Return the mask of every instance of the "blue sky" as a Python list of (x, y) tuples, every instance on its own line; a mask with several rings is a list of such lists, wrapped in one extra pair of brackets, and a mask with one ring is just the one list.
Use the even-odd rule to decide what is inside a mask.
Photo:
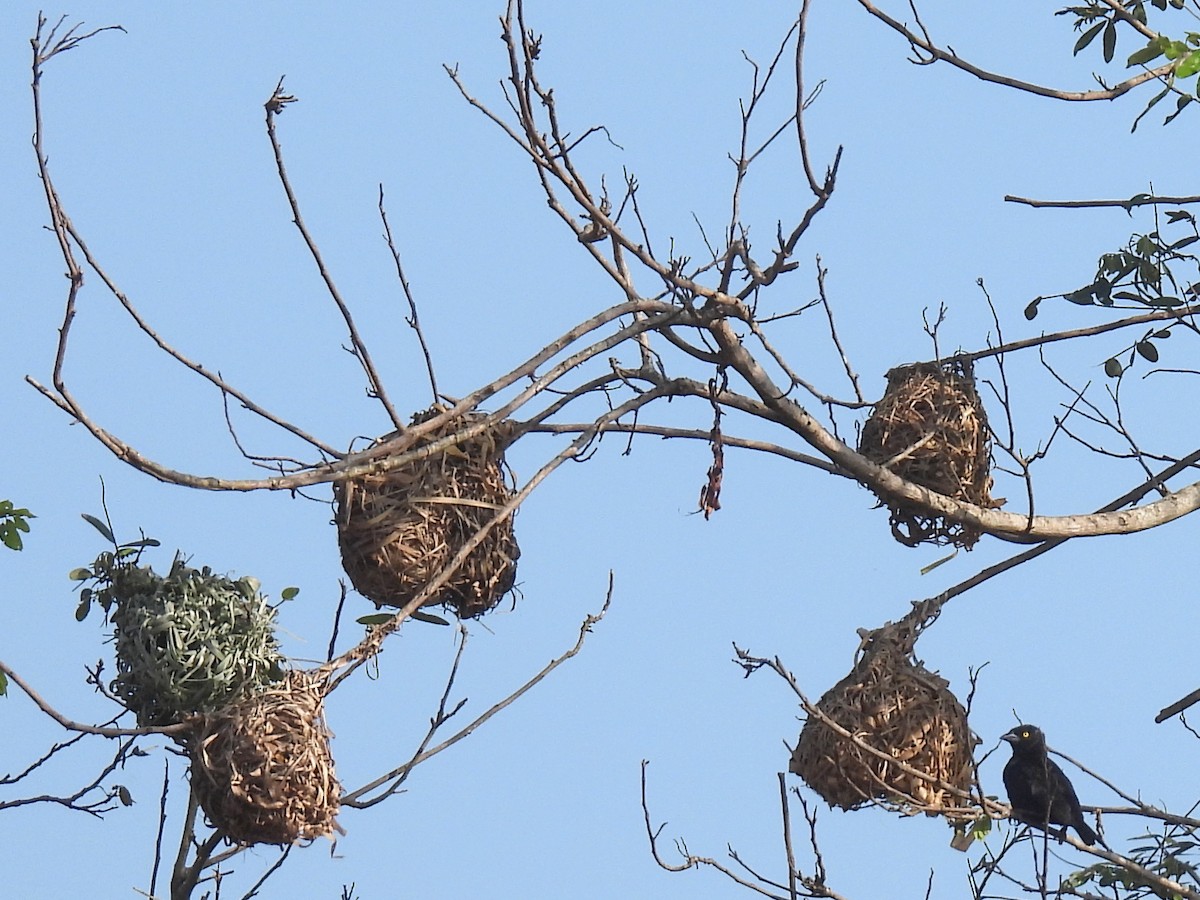
[[(66, 208), (117, 281), (166, 338), (273, 409), (337, 446), (390, 430), (343, 345), (346, 335), (290, 222), (262, 128), (262, 106), (281, 74), (300, 100), (278, 119), (281, 139), (304, 212), (401, 409), (427, 405), (424, 370), (374, 211), (379, 183), (447, 394), (466, 394), (618, 296), (545, 206), (528, 160), (457, 95), (441, 64), (455, 64), (478, 97), (501, 109), (498, 4), (469, 0), (453, 7), (368, 3), (298, 12), (295, 5), (74, 3), (70, 19), (126, 26), (53, 61), (44, 82), (48, 155)], [(333, 897), (353, 881), (360, 897), (743, 897), (715, 873), (667, 875), (649, 858), (639, 806), (639, 762), (648, 758), (652, 814), (696, 853), (721, 858), (728, 843), (763, 870), (782, 875), (776, 777), (799, 730), (793, 697), (767, 673), (743, 680), (730, 644), (784, 659), (814, 699), (850, 670), (858, 627), (875, 627), (1013, 550), (991, 538), (925, 577), (918, 572), (942, 552), (897, 546), (864, 489), (793, 465), (730, 450), (721, 509), (709, 522), (691, 513), (709, 461), (703, 446), (640, 438), (629, 457), (610, 439), (591, 462), (560, 468), (520, 511), (520, 601), (475, 625), (456, 693), (478, 714), (568, 647), (615, 572), (613, 608), (577, 658), (466, 741), (418, 768), (405, 794), (367, 812), (347, 812), (333, 858), (324, 842), (296, 853), (263, 895)], [(821, 254), (842, 336), (870, 394), (893, 365), (931, 356), (920, 310), (949, 304), (942, 347), (980, 347), (992, 324), (974, 281), (985, 278), (1010, 339), (1093, 321), (1094, 310), (1048, 305), (1034, 324), (1020, 314), (1032, 297), (1085, 284), (1098, 256), (1150, 222), (1118, 211), (1037, 211), (1001, 202), (1006, 193), (1053, 198), (1192, 192), (1194, 121), (1128, 130), (1147, 94), (1104, 105), (1064, 105), (982, 84), (944, 66), (912, 67), (904, 43), (849, 2), (814, 4), (808, 40), (807, 83), (827, 82), (807, 121), (817, 164), (846, 148), (836, 196), (800, 245), (800, 270), (766, 296), (777, 312), (815, 296), (814, 257)], [(112, 714), (82, 682), (83, 666), (111, 654), (97, 618), (76, 624), (68, 572), (102, 549), (80, 512), (99, 512), (101, 478), (119, 531), (148, 533), (197, 562), (302, 593), (281, 612), (285, 650), (299, 660), (323, 656), (341, 573), (328, 506), (283, 495), (200, 493), (160, 484), (124, 466), (22, 381), (27, 374), (48, 382), (65, 290), (30, 148), (29, 44), (38, 8), (18, 0), (0, 8), (0, 159), (7, 191), (0, 227), (6, 324), (0, 383), (7, 439), (0, 444), (1, 493), (38, 514), (25, 552), (1, 555), (0, 654), (66, 714), (85, 721)], [(953, 602), (917, 650), (965, 696), (967, 669), (985, 664), (972, 722), (988, 750), (1019, 715), (1124, 788), (1181, 810), (1192, 802), (1174, 761), (1194, 748), (1178, 724), (1153, 725), (1156, 710), (1194, 688), (1192, 657), (1189, 524), (1066, 546)], [(703, 255), (692, 214), (718, 233), (726, 211), (747, 54), (768, 61), (795, 12), (779, 2), (703, 12), (691, 3), (549, 4), (530, 0), (527, 15), (545, 37), (542, 74), (575, 132), (603, 122), (622, 149), (596, 142), (579, 159), (594, 176), (636, 172), (652, 232)], [(217, 393), (161, 357), (92, 278), (82, 299), (66, 376), (95, 419), (154, 458), (178, 469), (243, 478), (253, 473), (228, 440)], [(138, 802), (100, 822), (48, 806), (7, 811), (0, 860), (11, 896), (128, 896), (148, 883), (163, 755), (120, 774)], [(450, 630), (414, 625), (387, 645), (377, 677), (339, 688), (328, 711), (341, 780), (353, 788), (404, 760), (423, 734), (454, 652)], [(832, 886), (849, 897), (922, 895), (932, 866), (935, 897), (962, 897), (963, 864), (942, 824), (871, 811), (822, 814), (819, 832)], [(1070, 58), (1074, 35), (1052, 4), (1030, 4), (1025, 19), (1004, 8), (932, 2), (922, 8), (933, 34), (979, 64), (1070, 88), (1088, 88), (1096, 57)], [(1133, 464), (1096, 462), (1067, 445), (1039, 474), (1039, 513), (1088, 512), (1139, 481)], [(762, 243), (808, 203), (793, 146), (781, 141), (750, 177), (745, 213)], [(1185, 453), (1196, 406), (1178, 381), (1127, 384), (1135, 428), (1155, 450)], [(62, 734), (10, 688), (0, 772), (17, 771)], [(774, 337), (803, 372), (846, 394), (817, 316), (779, 325)], [(1027, 359), (1015, 374), (1022, 446), (1044, 440), (1063, 394)], [(1057, 357), (1078, 382), (1097, 380), (1117, 338)], [(61, 790), (104, 757), (99, 745), (56, 767), (36, 789)], [(532, 435), (511, 451), (513, 467), (526, 477), (562, 443)], [(238, 431), (257, 453), (298, 452), (280, 433), (242, 418)], [(234, 887), (248, 884), (274, 857), (265, 850), (239, 860)], [(680, 404), (661, 415), (706, 428), (707, 409)], [(759, 128), (777, 125), (789, 103), (783, 83)], [(185, 781), (175, 760), (170, 803), (177, 824)], [(989, 789), (999, 794), (1003, 752), (983, 765)], [(1112, 802), (1100, 786), (1077, 777), (1084, 802)], [(733, 433), (762, 431), (728, 419)]]

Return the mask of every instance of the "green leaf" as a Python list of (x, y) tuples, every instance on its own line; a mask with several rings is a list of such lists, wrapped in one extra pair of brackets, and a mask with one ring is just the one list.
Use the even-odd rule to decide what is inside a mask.
[(83, 519), (96, 528), (107, 541), (115, 545), (116, 542), (111, 530), (105, 523), (96, 517), (85, 513), (81, 514)]
[(1143, 340), (1136, 343), (1136, 349), (1139, 354), (1148, 361), (1152, 363), (1158, 362), (1159, 358), (1159, 354), (1157, 349), (1153, 343), (1148, 340)]
[(93, 573), (90, 569), (81, 567), (71, 570), (68, 575), (68, 578), (73, 581), (83, 581), (93, 577)]
[(1032, 320), (1037, 317), (1040, 299), (1035, 299), (1024, 309), (1024, 315), (1027, 320)]
[(0, 672), (0, 696), (6, 695), (7, 691), (7, 685), (8, 683), (7, 678), (3, 672)]
[(1163, 297), (1151, 298), (1145, 301), (1149, 306), (1161, 308), (1174, 308), (1184, 305), (1184, 302), (1179, 298), (1171, 296), (1161, 296)]
[(411, 615), (412, 618), (427, 623), (446, 626), (449, 624), (447, 620), (435, 615), (419, 611), (414, 611)]
[(1127, 61), (1127, 66), (1130, 67), (1138, 65), (1143, 65), (1157, 58), (1163, 54), (1163, 48), (1161, 43), (1158, 39), (1153, 39), (1144, 47), (1130, 55)]
[(1165, 125), (1169, 124), (1177, 118), (1188, 105), (1193, 102), (1193, 98), (1187, 94), (1182, 94), (1177, 99), (1177, 106), (1176, 111), (1165, 118), (1163, 124)]
[(1200, 50), (1193, 51), (1177, 65), (1175, 73), (1178, 78), (1188, 78), (1200, 70)]
[(1117, 35), (1116, 25), (1115, 20), (1109, 22), (1104, 31), (1103, 40), (1103, 56), (1106, 63), (1111, 63), (1115, 54)]
[(1092, 292), (1090, 288), (1084, 288), (1065, 294), (1064, 298), (1073, 304), (1082, 305), (1094, 305), (1094, 300)]
[(117, 794), (119, 799), (123, 806), (128, 807), (133, 805), (134, 801), (130, 792), (124, 785), (117, 785)]
[(0, 539), (6, 547), (15, 551), (19, 551), (23, 549), (23, 543), (19, 531), (10, 523), (5, 523), (0, 529)]
[(1131, 129), (1131, 133), (1135, 132), (1141, 119), (1159, 102), (1170, 93), (1172, 87), (1168, 86), (1157, 94), (1149, 101), (1144, 109), (1135, 120)]
[(286, 587), (281, 593), (281, 599), (285, 601), (294, 599), (301, 590), (297, 587)]
[(86, 618), (90, 611), (91, 603), (91, 597), (82, 599), (75, 612), (76, 621), (81, 622)]
[(1104, 370), (1107, 375), (1112, 378), (1117, 378), (1122, 374), (1123, 368), (1120, 362), (1115, 358), (1109, 358), (1104, 365)]
[(1177, 41), (1166, 41), (1164, 47), (1164, 55), (1170, 60), (1175, 60), (1183, 56), (1188, 53), (1188, 48), (1183, 42)]
[(1083, 33), (1076, 43), (1073, 50), (1073, 54), (1076, 55), (1088, 46), (1105, 27), (1106, 22), (1102, 21)]
[(161, 542), (152, 538), (147, 538), (129, 542), (121, 545), (121, 549), (141, 549), (161, 546)]
[(395, 614), (380, 613), (360, 617), (355, 622), (367, 626), (376, 626), (381, 625), (391, 620)]
[(1171, 337), (1171, 331), (1168, 329), (1161, 329), (1153, 333), (1153, 336), (1158, 339), (1165, 339)]
[(957, 549), (955, 551), (925, 566), (920, 569), (920, 574), (925, 575), (929, 573), (944, 564), (950, 561), (956, 557), (958, 552)]

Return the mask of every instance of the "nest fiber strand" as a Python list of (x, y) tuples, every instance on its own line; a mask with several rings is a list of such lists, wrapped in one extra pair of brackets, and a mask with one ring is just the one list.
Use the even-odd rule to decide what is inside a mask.
[[(336, 513), (343, 566), (356, 590), (379, 606), (402, 607), (410, 603), (453, 557), (513, 496), (504, 462), (501, 426), (389, 471), (335, 483)], [(512, 515), (497, 523), (428, 604), (453, 608), (461, 618), (477, 617), (494, 608), (514, 586), (519, 548), (514, 535)], [(413, 450), (446, 436), (483, 417), (477, 414), (453, 421), (423, 437)], [(435, 408), (414, 418), (415, 425), (442, 410)]]
[(190, 743), (192, 788), (209, 821), (233, 842), (241, 844), (289, 844), (298, 840), (312, 840), (340, 830), (335, 820), (339, 807), (340, 791), (329, 746), (330, 734), (324, 722), (322, 691), (309, 675), (293, 670), (285, 681), (242, 699), (217, 714), (201, 718)]
[[(991, 440), (986, 415), (977, 392), (971, 362), (954, 360), (943, 364), (920, 363), (889, 370), (887, 391), (862, 428), (858, 452), (874, 462), (886, 467), (904, 479), (951, 498), (987, 508), (1000, 505), (990, 497)], [(912, 547), (922, 543), (949, 544), (970, 549), (982, 535), (979, 529), (939, 517), (888, 498), (881, 498), (889, 508), (892, 533), (898, 541)]]
[[(883, 634), (873, 639), (852, 672), (826, 693), (816, 705), (826, 716), (873, 748), (931, 778), (967, 792), (971, 786), (972, 751), (977, 741), (967, 725), (966, 711), (950, 691), (948, 682), (912, 660), (909, 652)], [(955, 794), (926, 779), (904, 771), (889, 761), (857, 746), (814, 715), (804, 725), (789, 767), (832, 806), (851, 810), (879, 800), (908, 811), (935, 815), (964, 804)]]
[(283, 658), (274, 635), (274, 612), (259, 593), (257, 580), (248, 577), (233, 581), (206, 569), (192, 569), (177, 558), (165, 579), (147, 567), (129, 566), (118, 569), (112, 577), (116, 603), (113, 616), (117, 674), (110, 688), (143, 726), (173, 724), (192, 714), (220, 709), (248, 690), (263, 686), (283, 676)]

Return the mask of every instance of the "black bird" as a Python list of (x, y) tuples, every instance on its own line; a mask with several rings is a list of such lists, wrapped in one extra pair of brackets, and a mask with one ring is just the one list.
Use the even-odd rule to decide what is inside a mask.
[(1001, 739), (1011, 744), (1013, 755), (1004, 768), (1003, 777), (1014, 818), (1031, 825), (1049, 830), (1048, 825), (1061, 825), (1063, 837), (1068, 826), (1074, 828), (1084, 843), (1094, 845), (1099, 837), (1086, 822), (1076, 793), (1070, 781), (1059, 766), (1049, 758), (1044, 734), (1040, 728), (1022, 723), (1004, 735)]

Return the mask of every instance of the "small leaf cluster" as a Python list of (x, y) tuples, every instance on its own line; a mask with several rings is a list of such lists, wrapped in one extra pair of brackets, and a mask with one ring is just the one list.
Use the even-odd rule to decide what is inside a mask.
[[(1200, 78), (1195, 86), (1185, 89), (1177, 84), (1200, 73), (1200, 32), (1185, 31), (1181, 40), (1159, 33), (1127, 57), (1126, 68), (1146, 66), (1163, 59), (1174, 64), (1162, 78), (1163, 89), (1150, 100), (1133, 125), (1135, 130), (1140, 119), (1163, 99), (1172, 94), (1176, 95), (1176, 109), (1162, 123), (1168, 124), (1193, 102), (1200, 98)], [(1107, 64), (1113, 62), (1116, 54), (1120, 13), (1106, 3), (1091, 2), (1085, 5), (1068, 7), (1058, 11), (1055, 15), (1074, 15), (1076, 20), (1073, 28), (1081, 33), (1074, 46), (1076, 56), (1100, 37), (1102, 57)], [(1186, 0), (1132, 0), (1124, 4), (1124, 11), (1140, 24), (1148, 25), (1147, 5), (1161, 12), (1183, 10)]]
[[(1140, 308), (1150, 310), (1170, 310), (1185, 307), (1200, 293), (1200, 280), (1188, 281), (1181, 269), (1190, 268), (1200, 271), (1200, 259), (1185, 250), (1200, 240), (1195, 217), (1183, 209), (1166, 212), (1167, 225), (1187, 224), (1191, 232), (1176, 239), (1169, 239), (1158, 230), (1143, 234), (1134, 234), (1122, 249), (1099, 256), (1096, 273), (1091, 282), (1075, 290), (1054, 296), (1077, 305), (1110, 308)], [(1150, 328), (1131, 345), (1106, 361), (1105, 370), (1110, 377), (1118, 377), (1139, 358), (1156, 364), (1161, 356), (1156, 342), (1169, 338), (1177, 321), (1161, 327)], [(1029, 321), (1037, 317), (1041, 301), (1050, 298), (1038, 296), (1027, 306), (1024, 313)], [(1128, 363), (1122, 363), (1120, 358), (1127, 350), (1130, 354)], [(1147, 195), (1140, 195), (1131, 200), (1136, 203)]]
[[(260, 592), (260, 581), (249, 576), (234, 580), (207, 568), (193, 569), (177, 553), (166, 577), (140, 562), (143, 551), (160, 543), (148, 538), (121, 544), (114, 539), (111, 527), (94, 517), (84, 516), (114, 547), (100, 554), (90, 566), (73, 570), (69, 577), (84, 584), (75, 618), (83, 620), (95, 602), (113, 624), (117, 674), (110, 685), (111, 693), (136, 715), (140, 725), (171, 725), (195, 713), (215, 712), (252, 690), (279, 680), (284, 674), (285, 662), (274, 633), (275, 613)], [(285, 589), (285, 599), (293, 598), (299, 589)]]
[[(29, 533), (28, 519), (36, 517), (28, 509), (15, 507), (14, 503), (10, 500), (0, 500), (0, 542), (10, 550), (19, 551), (23, 549), (22, 533)], [(0, 695), (4, 691), (0, 689)]]
[(110, 526), (97, 517), (82, 513), (82, 518), (98, 530), (103, 537), (113, 546), (113, 550), (100, 553), (90, 566), (73, 569), (68, 576), (71, 580), (85, 583), (80, 592), (80, 600), (75, 613), (76, 621), (83, 621), (88, 615), (94, 602), (100, 605), (107, 619), (117, 598), (117, 582), (121, 584), (123, 590), (136, 591), (145, 589), (151, 582), (138, 565), (142, 553), (145, 549), (160, 546), (160, 542), (152, 538), (143, 538), (125, 543), (117, 543)]
[[(1178, 828), (1172, 828), (1169, 834), (1146, 834), (1138, 838), (1142, 843), (1126, 852), (1127, 857), (1154, 874), (1188, 886), (1197, 885), (1195, 859), (1189, 860), (1200, 845), (1190, 833)], [(1136, 872), (1113, 863), (1101, 863), (1076, 871), (1065, 878), (1062, 887), (1074, 893), (1086, 885), (1092, 884), (1123, 900), (1167, 896), (1158, 885)], [(1118, 891), (1130, 892), (1121, 895)]]

